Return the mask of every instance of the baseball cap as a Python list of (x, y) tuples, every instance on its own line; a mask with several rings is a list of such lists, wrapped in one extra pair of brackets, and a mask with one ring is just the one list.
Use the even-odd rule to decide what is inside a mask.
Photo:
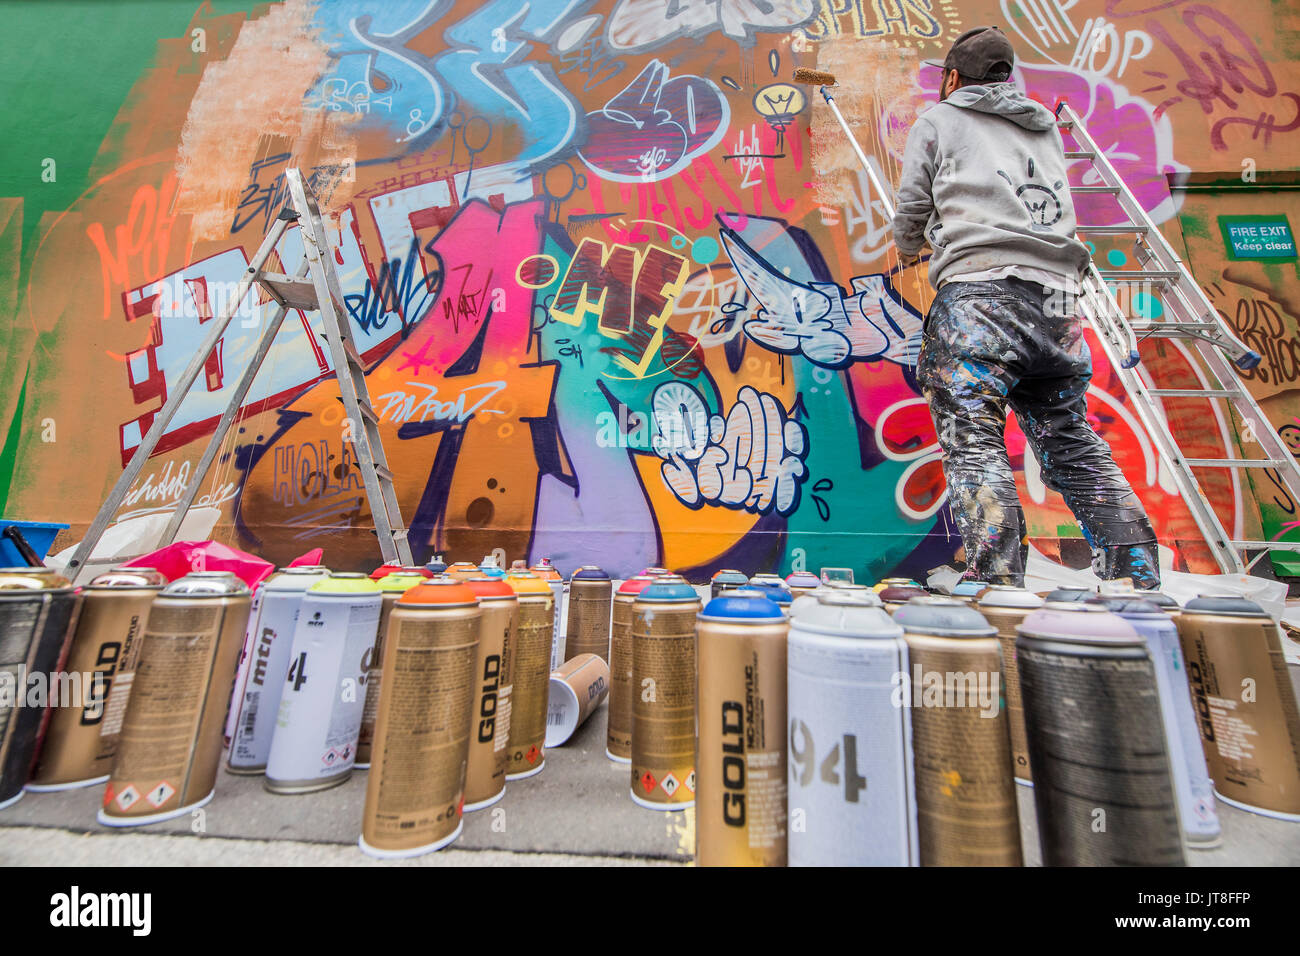
[(933, 60), (925, 61), (926, 65), (939, 67), (946, 71), (956, 69), (961, 76), (976, 81), (985, 79), (1002, 63), (1009, 70), (1015, 63), (1014, 49), (1004, 33), (996, 26), (977, 27), (964, 33), (955, 40), (942, 63)]

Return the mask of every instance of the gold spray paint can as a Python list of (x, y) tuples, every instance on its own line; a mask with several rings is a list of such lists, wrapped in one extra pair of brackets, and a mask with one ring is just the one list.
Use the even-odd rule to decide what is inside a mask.
[(1188, 602), (1176, 620), (1186, 665), (1192, 699), (1210, 775), (1219, 798), (1240, 809), (1293, 821), (1300, 820), (1300, 719), (1295, 690), (1290, 680), (1277, 624), (1256, 603), (1237, 597), (1201, 597)]
[(550, 675), (546, 737), (545, 744), (547, 748), (563, 745), (606, 699), (610, 685), (609, 667), (598, 655), (587, 653), (568, 660)]
[(463, 828), (463, 803), (475, 682), (474, 676), (481, 612), (473, 590), (453, 579), (433, 579), (404, 591), (389, 616), (382, 667), (385, 677), (380, 701), (359, 846), (367, 854), (383, 858), (408, 857), (437, 850), (456, 840)]
[(99, 823), (111, 826), (143, 825), (180, 816), (206, 804), (213, 794), (223, 743), (223, 727), (250, 611), (251, 593), (244, 583), (230, 572), (198, 570), (171, 583), (157, 596), (151, 609), (113, 767), (98, 816)]
[(482, 574), (477, 565), (471, 562), (463, 561), (457, 561), (447, 568), (445, 573), (455, 579), (462, 581), (466, 581), (479, 576)]
[(639, 805), (654, 810), (680, 810), (693, 806), (695, 793), (696, 677), (696, 618), (702, 607), (696, 591), (679, 577), (662, 577), (639, 593), (633, 611), (633, 725), (631, 766), (631, 798)]
[(148, 617), (153, 601), (167, 583), (166, 577), (153, 568), (121, 568), (99, 575), (82, 591), (82, 608), (63, 672), (93, 680), (97, 686), (81, 706), (51, 708), (51, 717), (37, 767), (27, 790), (38, 791), (62, 790), (106, 782), (112, 768)]
[(655, 580), (650, 575), (638, 575), (622, 583), (613, 598), (610, 655), (610, 668), (611, 682), (607, 715), (606, 755), (613, 761), (626, 764), (631, 761), (633, 688), (632, 681), (632, 638), (633, 610), (637, 595)]
[(367, 769), (370, 765), (382, 680), (383, 640), (387, 630), (389, 615), (403, 592), (431, 578), (420, 569), (403, 569), (391, 572), (375, 581), (381, 590), (381, 608), (375, 643), (372, 650), (365, 660), (364, 674), (365, 684), (365, 699), (354, 767), (358, 769)]
[(595, 654), (608, 664), (610, 659), (612, 581), (607, 573), (595, 566), (583, 566), (574, 571), (570, 578), (567, 617), (565, 656), (566, 661), (583, 654)]
[(555, 599), (548, 582), (531, 573), (510, 572), (506, 580), (518, 597), (518, 616), (513, 649), (513, 680), (507, 780), (523, 779), (540, 772), (543, 767), (551, 652), (554, 626)]
[(991, 585), (981, 593), (976, 606), (988, 623), (996, 629), (1000, 647), (1004, 693), (1010, 734), (1013, 769), (1017, 782), (1032, 786), (1032, 781), (1026, 728), (1016, 652), (1017, 628), (1029, 613), (1043, 605), (1043, 599), (1038, 595), (1023, 588), (1005, 585)]
[(497, 802), (505, 793), (508, 764), (513, 690), (513, 645), (519, 602), (514, 590), (505, 580), (480, 577), (464, 583), (479, 599), (481, 611), (479, 644), (475, 667), (475, 693), (470, 722), (470, 743), (465, 792), (465, 810), (472, 811), (488, 807)]
[(710, 601), (698, 616), (698, 715), (696, 844), (695, 861), (700, 866), (786, 866), (787, 860), (788, 785), (786, 716), (788, 623), (782, 609), (762, 594), (737, 590)]
[(1001, 665), (996, 630), (966, 602), (944, 597), (915, 597), (895, 613), (894, 621), (904, 628), (911, 672), (898, 688), (911, 694), (901, 703), (911, 707), (912, 739), (917, 802), (920, 861), (922, 866), (1022, 866), (1021, 843), (1007, 719), (1001, 704)]

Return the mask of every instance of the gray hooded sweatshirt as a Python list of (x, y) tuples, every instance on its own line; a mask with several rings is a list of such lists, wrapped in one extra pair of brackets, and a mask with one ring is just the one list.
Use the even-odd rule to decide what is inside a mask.
[(929, 281), (937, 289), (944, 278), (1012, 266), (1034, 269), (1077, 278), (1090, 260), (1087, 248), (1074, 237), (1076, 221), (1060, 136), (1053, 113), (1008, 82), (963, 87), (916, 119), (906, 144), (894, 226), (896, 248), (903, 255), (917, 255), (927, 241), (933, 253), (929, 263)]

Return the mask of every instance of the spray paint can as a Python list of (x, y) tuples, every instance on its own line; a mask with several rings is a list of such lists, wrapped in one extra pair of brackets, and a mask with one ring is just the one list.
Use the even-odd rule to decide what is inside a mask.
[(980, 581), (962, 580), (957, 583), (952, 592), (954, 598), (969, 604), (976, 603), (979, 595), (990, 586), (987, 582)]
[(785, 583), (794, 599), (809, 593), (822, 585), (821, 578), (810, 572), (802, 571), (800, 572), (793, 572), (785, 578)]
[(497, 802), (505, 794), (512, 710), (515, 628), (519, 604), (515, 591), (505, 580), (482, 577), (464, 583), (478, 599), (481, 613), (478, 646), (476, 651), (474, 696), (471, 703), (470, 736), (465, 787), (465, 811), (485, 808)]
[(1058, 604), (1081, 603), (1097, 596), (1097, 592), (1085, 587), (1073, 586), (1058, 587), (1044, 595), (1044, 603)]
[[(76, 629), (81, 600), (66, 578), (46, 568), (0, 569), (0, 688), (0, 765), (0, 809), (20, 800), (44, 740), (52, 709), (47, 706), (58, 687), (51, 687), (63, 665)], [(32, 700), (30, 691), (37, 691), (41, 683), (48, 691), (43, 702)]]
[(230, 747), (226, 763), (228, 773), (255, 775), (265, 771), (286, 677), (295, 627), (303, 597), (311, 586), (330, 576), (325, 568), (284, 568), (260, 584), (254, 597), (246, 638), (245, 661), (241, 664), (242, 684), (235, 695)]
[(168, 580), (153, 568), (119, 568), (97, 576), (82, 592), (82, 605), (62, 672), (67, 674), (76, 699), (51, 708), (48, 726), (28, 791), (40, 792), (70, 789), (106, 782), (112, 768), (149, 611), (154, 599)]
[(881, 608), (839, 590), (818, 596), (818, 604), (791, 620), (788, 645), (789, 789), (790, 824), (788, 838), (789, 866), (914, 866), (919, 864), (910, 708), (895, 706), (896, 674), (908, 672), (908, 651), (901, 627)]
[(831, 593), (848, 594), (870, 606), (883, 608), (883, 603), (876, 592), (865, 585), (855, 584), (823, 584), (808, 594), (794, 598), (789, 609), (789, 615), (791, 619), (802, 613), (816, 608), (822, 595)]
[(1023, 785), (1033, 786), (1016, 652), (1017, 628), (1028, 614), (1042, 606), (1044, 600), (1038, 595), (1025, 589), (1008, 585), (994, 585), (987, 588), (978, 599), (977, 607), (989, 624), (996, 628), (1001, 654), (1003, 688), (1010, 734), (1012, 763), (1015, 779)]
[(709, 602), (699, 615), (697, 627), (698, 683), (697, 805), (695, 859), (700, 866), (785, 866), (787, 861), (787, 800), (786, 705), (788, 623), (782, 609), (761, 594), (746, 596), (735, 590)]
[(877, 592), (886, 610), (893, 614), (913, 598), (928, 596), (928, 592), (922, 587), (911, 585), (890, 585), (881, 589)]
[(683, 581), (664, 576), (638, 593), (633, 609), (633, 646), (632, 651), (633, 725), (630, 781), (631, 798), (640, 806), (657, 810), (682, 810), (694, 805), (695, 786), (696, 686), (696, 618), (702, 605), (694, 589)]
[(431, 577), (446, 573), (448, 567), (442, 555), (437, 555), (424, 565), (425, 570), (429, 572)]
[[(247, 685), (249, 673), (254, 664), (253, 655), (259, 632), (259, 624), (264, 586), (270, 579), (264, 579), (253, 586), (250, 614), (241, 652), (235, 685), (231, 696), (224, 728), (224, 740), (228, 749), (233, 743)], [(322, 565), (305, 565), (281, 568), (277, 573), (303, 574), (313, 572), (321, 576), (329, 575), (329, 569)], [(240, 769), (232, 770), (227, 761), (227, 772), (240, 773)], [(292, 622), (286, 638), (286, 644), (292, 635)], [(274, 707), (268, 720), (274, 722)], [(262, 763), (263, 769), (265, 761), (263, 757)]]
[(293, 635), (288, 666), (265, 771), (264, 789), (276, 794), (299, 794), (327, 789), (345, 782), (353, 773), (364, 706), (366, 666), (374, 648), (382, 605), (380, 586), (361, 573), (336, 573), (312, 585), (303, 597)]
[(1193, 701), (1209, 771), (1217, 794), (1227, 803), (1241, 809), (1286, 820), (1300, 820), (1300, 717), (1276, 623), (1255, 603), (1239, 597), (1202, 597), (1187, 602), (1177, 621)]
[(518, 615), (513, 650), (513, 682), (507, 780), (523, 779), (538, 773), (544, 768), (544, 749), (555, 600), (548, 582), (530, 572), (512, 573), (506, 579), (518, 598)]
[(538, 560), (529, 570), (536, 576), (546, 581), (563, 580), (562, 575), (552, 565), (550, 559), (545, 557)]
[(219, 571), (195, 571), (167, 585), (155, 599), (148, 620), (111, 775), (97, 819), (109, 827), (143, 825), (177, 817), (203, 806), (212, 798), (221, 755), (223, 725), (251, 603), (250, 590), (235, 574)]
[(855, 584), (854, 572), (852, 568), (821, 568), (820, 573), (821, 581), (826, 584)]
[(895, 587), (914, 588), (925, 590), (919, 583), (909, 578), (897, 577), (891, 577), (882, 579), (872, 588), (879, 593), (889, 588)]
[(409, 857), (437, 850), (456, 840), (463, 828), (463, 806), (476, 684), (475, 668), (480, 632), (481, 609), (472, 589), (451, 578), (430, 580), (403, 591), (390, 615), (381, 666), (384, 677), (359, 845), (363, 852), (381, 858)]
[(732, 569), (723, 569), (716, 572), (710, 579), (710, 590), (711, 598), (717, 598), (725, 591), (748, 586), (749, 578), (740, 571)]
[(445, 573), (457, 580), (464, 581), (481, 576), (481, 573), (476, 565), (471, 562), (463, 561), (459, 561), (454, 563), (447, 568)]
[(653, 566), (645, 568), (640, 571), (638, 576), (649, 576), (653, 577), (674, 576), (673, 572), (666, 568), (657, 566)]
[(1128, 621), (1146, 642), (1153, 661), (1161, 711), (1185, 843), (1190, 847), (1206, 849), (1221, 844), (1221, 826), (1216, 813), (1213, 786), (1210, 780), (1194, 711), (1177, 629), (1171, 618), (1156, 605), (1146, 600), (1145, 593), (1127, 596), (1111, 595), (1092, 600)]
[(565, 650), (565, 660), (570, 660), (581, 654), (595, 654), (608, 664), (611, 620), (612, 582), (608, 574), (597, 566), (583, 566), (574, 571), (570, 577)]
[(354, 765), (354, 769), (368, 769), (371, 763), (379, 701), (382, 685), (383, 640), (387, 632), (388, 619), (402, 592), (433, 577), (424, 573), (424, 569), (403, 569), (389, 574), (377, 580), (381, 595), (381, 605), (374, 646), (364, 660), (363, 673), (365, 697)]
[(1007, 718), (1001, 704), (1001, 663), (996, 631), (975, 609), (959, 600), (940, 597), (916, 597), (898, 610), (893, 619), (904, 628), (911, 668), (900, 688), (908, 693), (904, 705), (912, 708), (911, 718), (921, 866), (1022, 866), (1021, 842)]
[(1129, 623), (1094, 603), (1046, 603), (1028, 615), (1018, 629), (1017, 658), (1024, 707), (1043, 865), (1185, 865), (1180, 826), (1153, 664), (1145, 642)]
[(608, 665), (597, 655), (589, 653), (571, 658), (549, 676), (548, 712), (545, 744), (548, 748), (563, 745), (605, 700), (610, 689), (610, 673)]
[(613, 761), (626, 764), (631, 762), (633, 685), (632, 680), (632, 639), (633, 609), (637, 595), (656, 579), (646, 575), (640, 575), (623, 582), (613, 597), (610, 660), (611, 683), (607, 713), (606, 755)]

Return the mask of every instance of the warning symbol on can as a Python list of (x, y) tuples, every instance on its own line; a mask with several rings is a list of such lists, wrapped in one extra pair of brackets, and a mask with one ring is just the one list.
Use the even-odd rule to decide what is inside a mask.
[(158, 785), (151, 790), (146, 796), (146, 800), (155, 808), (159, 808), (177, 792), (167, 781), (161, 781)]
[(117, 795), (116, 801), (121, 810), (126, 811), (140, 799), (140, 795), (133, 785), (129, 785)]
[(647, 793), (651, 792), (655, 787), (657, 782), (654, 776), (648, 771), (641, 777), (641, 782), (643, 787)]

